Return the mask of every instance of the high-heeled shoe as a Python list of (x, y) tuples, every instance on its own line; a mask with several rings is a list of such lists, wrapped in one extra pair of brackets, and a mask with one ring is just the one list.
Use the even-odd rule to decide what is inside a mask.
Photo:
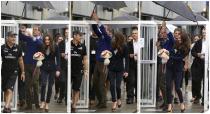
[(121, 100), (120, 102), (119, 100), (117, 103), (118, 108), (121, 108), (122, 104)]
[(113, 102), (112, 108), (112, 112), (115, 112), (117, 108), (117, 103), (114, 104)]
[(42, 103), (39, 108), (41, 110), (43, 110), (45, 106), (45, 105), (46, 104)]
[(173, 108), (172, 106), (170, 110), (167, 109), (168, 114), (169, 113), (172, 113), (173, 112)]
[(46, 104), (45, 107), (44, 111), (47, 113), (49, 112), (49, 107), (46, 107)]
[(185, 112), (185, 108), (183, 109), (181, 109), (181, 113), (184, 113)]

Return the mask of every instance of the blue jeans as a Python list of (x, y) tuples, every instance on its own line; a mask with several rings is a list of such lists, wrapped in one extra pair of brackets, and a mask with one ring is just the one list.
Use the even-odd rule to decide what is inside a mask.
[(110, 85), (110, 89), (112, 98), (112, 102), (116, 102), (116, 100), (121, 98), (121, 90), (120, 86), (121, 88), (121, 83), (123, 76), (123, 72), (117, 72), (109, 71), (108, 78), (109, 76)]
[(182, 92), (180, 88), (181, 81), (183, 77), (183, 71), (175, 71), (172, 67), (172, 69), (167, 67), (166, 72), (166, 89), (167, 103), (170, 104), (172, 103), (173, 96), (172, 93), (173, 80), (175, 84), (175, 89), (178, 95), (180, 102), (181, 103), (183, 103), (183, 97)]
[[(40, 76), (41, 80), (40, 78), (41, 82), (41, 102), (44, 102), (49, 103), (51, 98), (52, 92), (52, 87), (54, 83), (55, 75), (55, 71), (50, 71), (52, 72), (48, 71), (50, 72), (42, 70), (41, 70), (41, 78)], [(48, 87), (47, 96), (45, 99), (46, 87), (48, 81)]]

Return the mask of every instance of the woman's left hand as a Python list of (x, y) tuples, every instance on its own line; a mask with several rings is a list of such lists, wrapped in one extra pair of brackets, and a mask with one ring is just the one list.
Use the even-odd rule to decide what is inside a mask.
[(56, 77), (59, 77), (60, 75), (60, 71), (56, 71)]
[(126, 72), (125, 71), (123, 75), (126, 79), (128, 77), (128, 73)]

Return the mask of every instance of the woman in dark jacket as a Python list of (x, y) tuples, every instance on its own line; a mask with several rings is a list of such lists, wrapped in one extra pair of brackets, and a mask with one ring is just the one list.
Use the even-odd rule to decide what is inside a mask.
[[(55, 45), (54, 44), (52, 37), (49, 35), (45, 35), (47, 36), (44, 36), (43, 40), (42, 53), (44, 54), (45, 58), (42, 62), (43, 62), (43, 64), (40, 69), (41, 70), (41, 74), (40, 78), (41, 82), (41, 102), (40, 109), (45, 109), (45, 112), (48, 112), (49, 110), (48, 103), (50, 103), (50, 101), (52, 93), (52, 87), (54, 83), (55, 75), (57, 78), (60, 74), (60, 55), (58, 47)], [(48, 89), (46, 98), (45, 99), (46, 85), (48, 82)], [(56, 58), (56, 62), (55, 60)]]
[[(121, 88), (121, 83), (123, 76), (127, 77), (128, 75), (128, 53), (127, 46), (125, 44), (125, 38), (123, 34), (119, 32), (118, 32), (114, 34), (114, 39), (112, 43), (112, 48), (111, 53), (112, 51), (112, 57), (110, 59), (110, 63), (108, 67), (109, 69), (108, 78), (110, 82), (110, 88), (112, 99), (113, 104), (112, 107), (112, 111), (115, 111), (118, 105), (119, 109), (121, 106)], [(125, 66), (123, 60), (123, 59), (125, 59)]]
[(169, 59), (167, 63), (166, 74), (166, 87), (167, 93), (166, 93), (168, 105), (168, 112), (172, 112), (172, 98), (173, 98), (172, 94), (172, 90), (173, 80), (175, 83), (175, 89), (178, 95), (180, 102), (180, 106), (181, 112), (184, 112), (185, 108), (183, 101), (183, 97), (182, 92), (180, 88), (180, 84), (182, 79), (183, 74), (184, 64), (183, 60), (189, 52), (190, 48), (190, 44), (188, 36), (183, 30), (179, 29), (175, 29), (175, 32), (179, 32), (178, 37), (175, 37), (174, 48), (169, 51), (170, 55), (169, 54)]

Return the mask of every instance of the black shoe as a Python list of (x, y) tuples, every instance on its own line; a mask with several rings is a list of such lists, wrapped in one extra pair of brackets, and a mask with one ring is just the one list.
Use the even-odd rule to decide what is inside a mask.
[(162, 111), (165, 111), (163, 112), (167, 111), (167, 105), (163, 105), (165, 106), (162, 108)]
[(193, 103), (196, 104), (200, 103), (200, 99), (198, 98), (196, 98)]
[(201, 105), (204, 106), (204, 102), (202, 102)]
[(76, 113), (76, 108), (73, 108), (71, 105), (71, 113)]
[(165, 103), (164, 103), (158, 107), (161, 109), (165, 107)]
[(96, 108), (107, 108), (106, 104), (101, 104)]
[(23, 109), (25, 110), (32, 110), (32, 105), (31, 107), (29, 106), (28, 106)]
[(185, 109), (186, 108), (182, 109), (181, 108), (181, 113), (184, 113)]
[(62, 100), (58, 99), (57, 102), (57, 103), (61, 104), (59, 103), (62, 103)]
[(126, 104), (133, 104), (133, 99), (127, 99)]
[(58, 98), (56, 94), (54, 97), (54, 100), (57, 100)]
[(3, 113), (11, 113), (11, 109), (9, 108), (4, 107), (6, 108), (3, 109)]
[(178, 104), (178, 98), (174, 98), (174, 104)]
[(35, 108), (38, 109), (40, 109), (40, 105), (39, 104), (35, 104)]

